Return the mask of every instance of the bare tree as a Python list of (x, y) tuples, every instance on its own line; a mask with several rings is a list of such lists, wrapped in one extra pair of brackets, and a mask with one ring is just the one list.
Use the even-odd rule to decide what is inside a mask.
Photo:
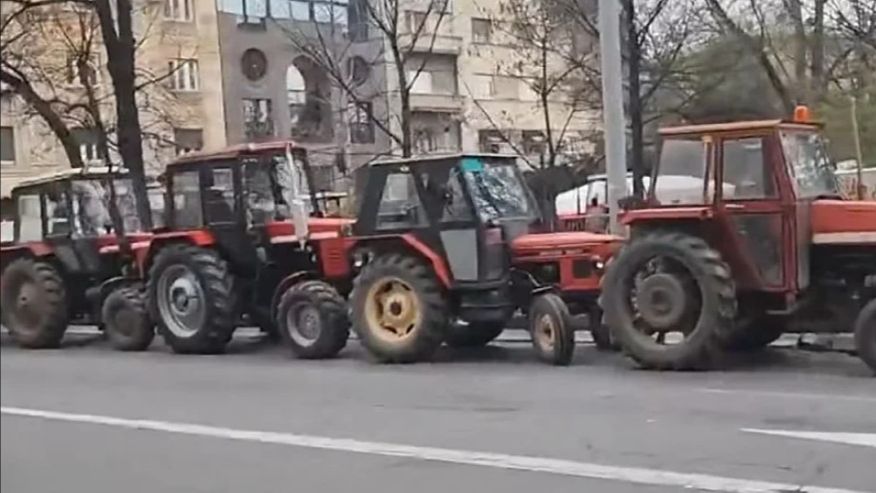
[[(113, 132), (117, 137), (117, 150), (131, 176), (140, 219), (146, 228), (151, 228), (151, 216), (147, 199), (140, 118), (136, 95), (140, 84), (137, 79), (135, 57), (137, 46), (133, 25), (133, 6), (131, 0), (42, 0), (3, 0), (2, 27), (2, 60), (0, 64), (0, 79), (43, 119), (60, 142), (71, 165), (78, 168), (84, 164), (69, 125), (69, 121), (85, 115), (90, 128), (98, 129), (100, 153), (108, 160), (108, 129), (100, 115), (105, 96), (100, 96), (95, 90), (92, 78), (98, 73), (89, 58), (102, 51), (105, 55), (112, 88), (111, 95), (116, 124)], [(60, 94), (70, 95), (58, 83), (59, 72), (57, 56), (47, 46), (48, 40), (61, 38), (73, 54), (72, 60), (63, 62), (61, 66), (84, 82), (84, 100), (66, 105)], [(40, 38), (36, 26), (52, 29), (53, 38)]]
[[(390, 139), (392, 146), (398, 148), (402, 156), (408, 157), (413, 154), (411, 94), (415, 84), (428, 63), (443, 23), (448, 15), (447, 0), (423, 0), (415, 3), (402, 0), (352, 0), (350, 7), (348, 35), (344, 36), (337, 29), (333, 17), (327, 24), (315, 21), (305, 22), (280, 23), (292, 44), (317, 68), (325, 73), (339, 97), (340, 114), (344, 115), (348, 106), (355, 109), (378, 98), (398, 99), (399, 113), (388, 116), (368, 112), (363, 115)], [(358, 81), (352, 62), (354, 57), (364, 60), (368, 67), (385, 70), (386, 84), (382, 87), (364, 86)]]

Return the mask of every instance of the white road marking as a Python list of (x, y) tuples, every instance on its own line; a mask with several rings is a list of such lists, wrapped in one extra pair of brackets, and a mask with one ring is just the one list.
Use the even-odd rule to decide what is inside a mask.
[(709, 491), (739, 493), (772, 493), (792, 491), (811, 493), (864, 493), (852, 490), (779, 483), (641, 468), (604, 465), (551, 458), (439, 448), (285, 433), (244, 430), (184, 423), (149, 420), (129, 419), (107, 416), (70, 413), (2, 406), (0, 410), (1, 414), (70, 422), (85, 423), (123, 428), (284, 445), (317, 449), (416, 459), (457, 464), (546, 473), (585, 478)]
[(777, 391), (734, 389), (706, 388), (696, 389), (699, 392), (718, 394), (743, 395), (758, 396), (821, 400), (830, 401), (846, 401), (876, 403), (876, 396), (854, 395), (847, 395), (827, 393), (801, 393)]
[(745, 428), (741, 431), (752, 433), (803, 439), (823, 441), (876, 448), (876, 433), (859, 433), (837, 432), (817, 432), (801, 431), (761, 429)]

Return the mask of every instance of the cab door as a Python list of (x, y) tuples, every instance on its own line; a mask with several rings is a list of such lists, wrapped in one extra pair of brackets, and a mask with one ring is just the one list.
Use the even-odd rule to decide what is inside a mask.
[(788, 290), (794, 276), (792, 264), (793, 256), (790, 247), (793, 243), (793, 210), (783, 205), (779, 172), (782, 164), (780, 143), (771, 134), (724, 137), (719, 140), (717, 147), (718, 170), (715, 191), (718, 215), (724, 230), (728, 235), (724, 250), (728, 251), (736, 274), (738, 286), (742, 289), (779, 292)]

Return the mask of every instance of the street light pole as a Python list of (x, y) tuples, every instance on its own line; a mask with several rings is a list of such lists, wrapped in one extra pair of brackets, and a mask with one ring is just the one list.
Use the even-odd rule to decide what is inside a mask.
[(626, 179), (626, 146), (623, 101), (623, 85), (620, 38), (620, 7), (619, 0), (600, 0), (598, 21), (600, 33), (600, 49), (606, 166), (608, 189), (607, 197), (610, 217), (609, 229), (612, 234), (622, 234), (623, 230), (618, 220), (619, 200), (627, 194)]

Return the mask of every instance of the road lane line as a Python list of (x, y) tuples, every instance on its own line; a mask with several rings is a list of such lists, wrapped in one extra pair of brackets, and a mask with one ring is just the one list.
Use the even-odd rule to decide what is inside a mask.
[(876, 433), (860, 433), (838, 432), (820, 432), (802, 431), (744, 428), (740, 431), (752, 433), (802, 439), (814, 440), (876, 448)]
[(788, 484), (641, 468), (604, 465), (551, 458), (439, 448), (285, 433), (257, 431), (152, 420), (129, 419), (102, 415), (81, 414), (2, 406), (0, 412), (6, 415), (109, 426), (121, 428), (163, 432), (327, 450), (416, 459), (439, 462), (554, 474), (592, 479), (609, 480), (648, 485), (678, 487), (708, 491), (739, 493), (772, 493), (792, 491), (811, 493), (864, 493), (843, 489)]
[(824, 393), (799, 393), (780, 391), (754, 390), (738, 389), (706, 388), (701, 388), (696, 391), (704, 393), (736, 395), (746, 395), (760, 397), (764, 396), (769, 397), (775, 397), (820, 400), (835, 400), (857, 402), (876, 403), (876, 396), (852, 395), (847, 395)]

